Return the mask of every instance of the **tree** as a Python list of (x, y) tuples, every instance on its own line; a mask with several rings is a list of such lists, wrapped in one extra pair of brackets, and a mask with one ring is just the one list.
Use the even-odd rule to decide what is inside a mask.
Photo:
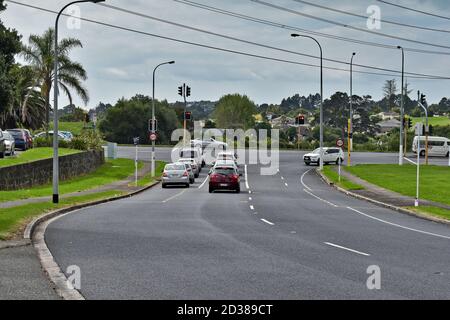
[[(46, 131), (48, 131), (48, 127), (50, 115), (50, 93), (53, 85), (54, 75), (54, 29), (50, 28), (41, 36), (32, 34), (29, 38), (29, 45), (23, 47), (23, 55), (26, 61), (30, 63), (36, 75), (36, 83), (41, 89), (41, 93), (45, 101), (46, 111), (45, 115)], [(87, 79), (86, 71), (80, 63), (72, 61), (69, 56), (70, 51), (75, 48), (82, 47), (82, 43), (77, 39), (71, 38), (65, 38), (60, 41), (58, 45), (58, 60), (59, 64), (58, 69), (58, 87), (69, 99), (70, 104), (72, 104), (72, 89), (79, 95), (85, 104), (89, 101), (88, 90), (83, 86), (82, 81)]]
[[(119, 143), (131, 143), (133, 137), (141, 137), (141, 143), (149, 143), (148, 120), (151, 119), (151, 98), (141, 95), (137, 95), (130, 99), (121, 99), (112, 107), (107, 109), (103, 120), (100, 121), (99, 126), (100, 131), (104, 134), (107, 141), (113, 141)], [(178, 127), (178, 121), (174, 110), (170, 108), (167, 101), (159, 101), (155, 100), (155, 111), (158, 122), (158, 143), (170, 143), (171, 133)]]
[(387, 108), (389, 110), (394, 107), (396, 98), (397, 88), (396, 81), (397, 80), (394, 79), (390, 80), (386, 80), (385, 84), (383, 88), (383, 92), (385, 100), (388, 103)]
[[(12, 30), (5, 27), (2, 21), (0, 19), (0, 118), (1, 122), (0, 125), (3, 127), (8, 118), (8, 114), (10, 114), (12, 110), (12, 106), (14, 98), (15, 79), (12, 70), (15, 64), (15, 55), (19, 53), (21, 48), (20, 37), (16, 30)], [(3, 0), (0, 0), (0, 12), (5, 10), (6, 8)]]
[(253, 116), (257, 111), (255, 103), (249, 99), (246, 95), (233, 94), (223, 96), (218, 102), (214, 114), (218, 128), (233, 129), (241, 128), (245, 130), (254, 127), (255, 120)]

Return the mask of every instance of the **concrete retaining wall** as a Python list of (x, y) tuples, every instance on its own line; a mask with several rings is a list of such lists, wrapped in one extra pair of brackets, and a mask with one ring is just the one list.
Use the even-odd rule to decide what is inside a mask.
[[(47, 184), (52, 181), (52, 159), (46, 159), (14, 166), (0, 168), (0, 190), (17, 190)], [(85, 174), (91, 173), (105, 162), (104, 151), (88, 151), (60, 157), (59, 161), (60, 171), (60, 180), (62, 181)]]

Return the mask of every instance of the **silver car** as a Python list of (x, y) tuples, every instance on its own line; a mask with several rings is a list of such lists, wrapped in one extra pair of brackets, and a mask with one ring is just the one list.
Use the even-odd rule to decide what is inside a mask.
[(194, 173), (194, 177), (197, 178), (199, 177), (200, 171), (200, 166), (196, 161), (195, 159), (189, 158), (180, 158), (177, 162), (190, 164), (192, 169)]
[(183, 185), (189, 188), (190, 184), (190, 175), (185, 164), (181, 163), (175, 163), (171, 164), (167, 164), (164, 169), (162, 176), (162, 189), (169, 185)]
[(5, 154), (10, 154), (8, 155), (13, 156), (15, 153), (15, 140), (9, 132), (5, 131), (2, 131), (3, 135), (5, 144)]

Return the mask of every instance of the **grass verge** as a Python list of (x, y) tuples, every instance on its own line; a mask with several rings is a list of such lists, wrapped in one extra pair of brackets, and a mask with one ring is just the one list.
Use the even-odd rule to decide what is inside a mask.
[[(349, 172), (371, 183), (386, 189), (408, 196), (415, 197), (416, 193), (416, 166), (407, 164), (402, 166), (394, 165), (358, 165), (344, 169)], [(450, 168), (442, 166), (421, 166), (420, 181), (420, 198), (449, 205), (450, 205), (450, 190), (449, 186), (450, 176)]]
[(107, 191), (86, 195), (61, 199), (60, 203), (56, 205), (50, 202), (38, 203), (34, 203), (10, 208), (0, 209), (0, 240), (7, 240), (17, 236), (32, 219), (45, 213), (55, 210), (60, 209), (79, 204), (91, 202), (97, 200), (105, 199), (125, 194), (125, 192), (119, 191)]
[[(119, 159), (109, 160), (95, 171), (89, 174), (72, 179), (60, 182), (60, 194), (65, 194), (83, 191), (92, 189), (118, 181), (123, 180), (134, 174), (134, 160), (128, 159)], [(11, 201), (39, 197), (44, 197), (52, 194), (52, 187), (50, 183), (49, 185), (41, 186), (28, 189), (9, 191), (0, 191), (0, 202)], [(139, 161), (138, 168), (142, 168), (143, 163)]]
[(342, 176), (341, 177), (340, 182), (339, 180), (339, 176), (337, 172), (335, 171), (330, 167), (324, 167), (323, 171), (322, 171), (325, 176), (332, 182), (336, 185), (344, 189), (349, 190), (363, 190), (364, 188), (363, 186), (356, 184)]
[[(28, 150), (22, 153), (16, 155), (12, 157), (8, 157), (0, 160), (0, 167), (4, 167), (27, 163), (39, 160), (47, 159), (52, 158), (53, 154), (53, 148), (43, 147), (45, 148), (36, 148)], [(81, 152), (82, 151), (71, 149), (59, 148), (59, 155), (62, 156)]]
[(450, 221), (450, 210), (445, 209), (437, 207), (429, 206), (420, 206), (419, 208), (413, 207), (407, 207), (407, 209), (408, 209), (415, 212), (433, 216), (440, 218), (442, 218)]
[[(153, 183), (157, 180), (160, 179), (165, 166), (166, 162), (160, 161), (156, 161), (155, 165), (155, 177), (152, 177), (150, 172), (145, 175), (139, 179), (138, 180), (137, 186), (140, 187), (144, 187), (149, 185)], [(135, 184), (131, 182), (130, 186), (135, 186)]]

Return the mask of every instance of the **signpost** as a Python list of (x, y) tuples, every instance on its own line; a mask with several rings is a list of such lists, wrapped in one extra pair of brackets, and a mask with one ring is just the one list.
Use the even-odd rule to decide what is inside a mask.
[(419, 192), (420, 172), (420, 139), (423, 134), (423, 124), (420, 122), (416, 124), (415, 132), (417, 136), (417, 163), (416, 185), (416, 192), (415, 207), (419, 207)]
[(135, 147), (136, 152), (135, 153), (135, 185), (137, 188), (138, 180), (138, 146), (140, 138), (138, 137), (134, 137), (133, 140)]
[[(338, 165), (338, 173), (339, 177), (338, 179), (340, 183), (341, 181), (341, 161), (340, 154), (339, 152)], [(344, 147), (345, 143), (343, 139), (337, 139), (336, 144), (337, 147), (342, 149)]]

